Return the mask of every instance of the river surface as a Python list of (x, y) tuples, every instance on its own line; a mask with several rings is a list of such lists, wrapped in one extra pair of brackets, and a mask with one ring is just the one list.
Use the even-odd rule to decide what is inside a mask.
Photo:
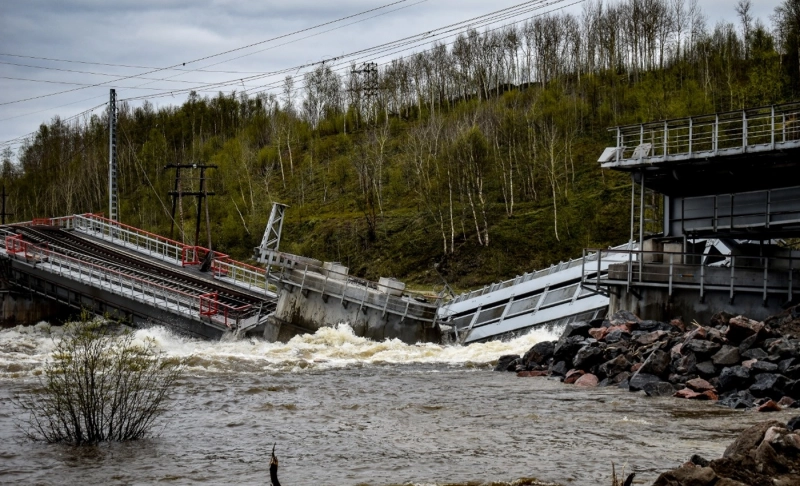
[(274, 443), (280, 462), (279, 475), (283, 486), (318, 485), (476, 485), (547, 484), (596, 486), (610, 484), (611, 463), (637, 473), (635, 484), (651, 484), (657, 475), (698, 453), (707, 458), (718, 458), (739, 431), (765, 418), (789, 419), (791, 411), (769, 415), (729, 410), (707, 403), (665, 398), (650, 398), (613, 388), (584, 390), (547, 378), (517, 378), (513, 373), (492, 373), (490, 363), (502, 354), (523, 353), (538, 340), (556, 338), (542, 331), (511, 341), (464, 346), (406, 345), (396, 340), (378, 343), (355, 337), (346, 325), (274, 344), (251, 339), (212, 343), (180, 337), (160, 327), (136, 331), (136, 339), (153, 338), (166, 354), (188, 358), (187, 372), (174, 388), (172, 408), (153, 439), (83, 448), (29, 442), (18, 428), (19, 417), (10, 397), (30, 390), (37, 382), (36, 374), (52, 349), (59, 330), (47, 334), (47, 325), (0, 330), (0, 484), (269, 484), (269, 455)]

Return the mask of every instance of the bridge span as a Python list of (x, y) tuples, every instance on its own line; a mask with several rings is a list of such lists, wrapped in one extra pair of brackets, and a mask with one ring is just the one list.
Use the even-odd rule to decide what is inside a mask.
[(92, 214), (83, 214), (0, 226), (0, 260), (3, 276), (12, 286), (77, 309), (118, 318), (137, 326), (161, 324), (188, 334), (209, 338), (217, 338), (228, 332), (262, 332), (267, 318), (275, 309), (277, 295), (269, 290), (265, 270), (236, 261), (221, 253), (215, 253), (211, 259), (209, 249), (185, 244)]

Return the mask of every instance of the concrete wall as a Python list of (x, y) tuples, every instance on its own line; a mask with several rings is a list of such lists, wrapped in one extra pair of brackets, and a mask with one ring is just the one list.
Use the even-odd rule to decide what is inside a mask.
[(30, 294), (2, 290), (2, 304), (0, 312), (0, 325), (4, 326), (27, 325), (33, 325), (42, 321), (60, 321), (74, 315), (76, 311), (49, 299)]
[(404, 321), (401, 315), (387, 312), (384, 316), (382, 310), (359, 305), (355, 302), (342, 301), (337, 297), (306, 289), (302, 291), (297, 287), (285, 285), (280, 290), (280, 295), (276, 310), (264, 332), (264, 337), (269, 340), (286, 341), (295, 335), (305, 333), (313, 333), (321, 327), (330, 327), (342, 323), (348, 323), (357, 335), (378, 341), (396, 338), (410, 344), (421, 342), (441, 342), (441, 332), (438, 324), (434, 326), (414, 319), (408, 315)]
[(629, 310), (641, 318), (663, 321), (668, 321), (676, 317), (682, 317), (685, 323), (695, 320), (702, 324), (707, 324), (713, 314), (722, 311), (737, 315), (741, 314), (754, 319), (762, 320), (771, 315), (779, 313), (782, 309), (781, 305), (787, 300), (786, 296), (769, 295), (765, 307), (761, 295), (748, 293), (737, 294), (731, 304), (728, 292), (716, 291), (707, 291), (701, 303), (698, 290), (674, 289), (671, 298), (668, 294), (668, 289), (651, 287), (631, 288), (636, 293), (628, 292), (624, 286), (612, 287), (618, 294), (611, 293), (608, 313), (612, 314), (620, 310)]

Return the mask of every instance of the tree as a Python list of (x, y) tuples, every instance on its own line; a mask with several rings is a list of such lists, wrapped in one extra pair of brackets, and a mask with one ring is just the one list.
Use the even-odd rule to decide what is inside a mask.
[(156, 348), (154, 341), (149, 339), (141, 343), (134, 343), (132, 332), (113, 336), (103, 320), (84, 317), (81, 321), (65, 325), (64, 334), (55, 346), (51, 360), (46, 363), (40, 378), (41, 388), (25, 396), (17, 397), (16, 402), (28, 416), (22, 419), (21, 426), (29, 438), (50, 443), (65, 443), (75, 445), (85, 445), (108, 441), (123, 441), (140, 439), (147, 436), (158, 418), (165, 410), (169, 389), (182, 372), (181, 361), (164, 357)]

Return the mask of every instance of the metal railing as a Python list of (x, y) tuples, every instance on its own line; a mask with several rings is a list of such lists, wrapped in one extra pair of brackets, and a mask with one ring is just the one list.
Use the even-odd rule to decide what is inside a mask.
[(728, 155), (800, 146), (800, 104), (796, 102), (692, 117), (616, 127), (611, 129), (616, 135), (616, 148), (611, 157), (600, 161), (610, 164), (628, 160), (637, 160), (655, 162), (668, 159), (673, 160), (721, 155)]
[[(558, 272), (579, 266), (584, 267), (587, 262), (597, 261), (596, 255), (584, 253), (583, 257), (572, 259), (566, 262), (561, 262), (540, 270), (516, 276), (515, 278), (500, 282), (491, 284), (482, 288), (460, 294), (453, 298), (448, 304), (455, 304), (499, 290), (510, 287), (539, 278), (554, 274)], [(635, 242), (633, 243), (626, 243), (613, 248), (615, 249), (627, 249), (635, 247), (639, 244)]]
[[(701, 300), (710, 290), (727, 292), (732, 300), (737, 293), (760, 294), (765, 302), (769, 295), (786, 295), (789, 301), (793, 298), (793, 281), (798, 270), (795, 266), (795, 258), (734, 255), (710, 256), (694, 253), (611, 249), (607, 250), (587, 249), (586, 252), (594, 252), (599, 255), (598, 263), (605, 259), (614, 259), (615, 264), (609, 265), (606, 275), (598, 275), (596, 271), (587, 267), (581, 279), (581, 286), (599, 291), (610, 285), (618, 285), (667, 288), (669, 296), (676, 289), (698, 289)], [(620, 263), (620, 257), (627, 257), (629, 261)]]
[(269, 277), (281, 283), (297, 287), (302, 291), (314, 291), (330, 298), (339, 299), (341, 303), (356, 304), (361, 310), (365, 307), (380, 310), (384, 316), (388, 313), (400, 315), (403, 320), (408, 317), (420, 321), (432, 323), (436, 321), (440, 300), (435, 298), (433, 302), (424, 294), (411, 291), (396, 292), (400, 295), (392, 295), (393, 290), (375, 282), (355, 277), (326, 267), (317, 260), (272, 250), (267, 250), (267, 264), (279, 267), (279, 271), (270, 273)]
[[(72, 229), (149, 256), (175, 265), (186, 266), (200, 265), (210, 251), (204, 247), (189, 245), (94, 214), (85, 214), (54, 218), (37, 218), (30, 222), (18, 223), (16, 225), (41, 225), (54, 226), (64, 229)], [(239, 262), (220, 252), (214, 252), (214, 259), (211, 266), (212, 276), (237, 286), (267, 293), (269, 297), (275, 297), (268, 289), (265, 269)]]
[(217, 302), (213, 295), (213, 305), (210, 304), (211, 294), (192, 294), (157, 283), (60, 254), (41, 246), (22, 240), (22, 236), (6, 234), (5, 238), (0, 239), (0, 245), (9, 257), (22, 259), (35, 265), (39, 269), (97, 288), (176, 314), (199, 320), (202, 316), (214, 323), (227, 328), (248, 327), (259, 319), (258, 311), (251, 304), (235, 307)]

